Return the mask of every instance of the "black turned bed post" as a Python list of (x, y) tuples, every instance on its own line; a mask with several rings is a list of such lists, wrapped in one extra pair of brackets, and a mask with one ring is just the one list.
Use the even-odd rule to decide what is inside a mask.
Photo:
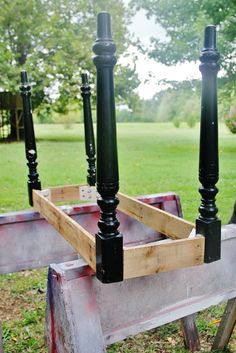
[(87, 173), (88, 171), (87, 180), (88, 185), (93, 186), (95, 186), (96, 182), (96, 168), (95, 164), (96, 160), (95, 155), (95, 144), (93, 126), (92, 116), (91, 111), (90, 97), (91, 95), (89, 82), (87, 73), (82, 73), (81, 76), (82, 80), (81, 93), (83, 100), (83, 109), (84, 121), (85, 143), (85, 147), (87, 158), (88, 166)]
[(236, 202), (235, 202), (232, 215), (229, 221), (229, 223), (233, 223), (236, 224)]
[(21, 84), (20, 89), (22, 98), (23, 106), (24, 136), (25, 134), (25, 152), (27, 161), (27, 165), (29, 170), (28, 179), (28, 190), (29, 204), (33, 207), (32, 189), (41, 190), (41, 183), (39, 179), (39, 175), (37, 171), (37, 153), (33, 121), (31, 103), (31, 87), (28, 81), (27, 75), (27, 71), (21, 71)]
[(97, 38), (93, 47), (95, 55), (94, 60), (97, 70), (97, 187), (98, 193), (102, 196), (97, 200), (101, 211), (101, 215), (98, 224), (99, 230), (96, 236), (96, 249), (97, 277), (104, 283), (118, 282), (123, 280), (123, 238), (118, 229), (119, 223), (116, 217), (116, 209), (119, 202), (116, 196), (119, 189), (118, 156), (117, 152), (116, 129), (115, 104), (114, 94), (113, 69), (117, 59), (114, 55), (116, 48), (111, 35), (111, 25), (110, 14), (103, 12), (98, 14), (97, 23)]
[(205, 236), (205, 253), (204, 262), (209, 263), (220, 259), (221, 251), (221, 222), (217, 216), (218, 210), (215, 203), (215, 197), (218, 191), (215, 185), (217, 183), (219, 175), (218, 150), (218, 124), (217, 101), (217, 87), (216, 80), (219, 67), (218, 61), (220, 56), (216, 48), (216, 30), (215, 26), (207, 26), (205, 30), (204, 46), (200, 58), (200, 70), (202, 74), (202, 92), (201, 115), (200, 142), (199, 175), (199, 180), (201, 184), (199, 191), (202, 197), (199, 209), (200, 216), (196, 221), (196, 232)]

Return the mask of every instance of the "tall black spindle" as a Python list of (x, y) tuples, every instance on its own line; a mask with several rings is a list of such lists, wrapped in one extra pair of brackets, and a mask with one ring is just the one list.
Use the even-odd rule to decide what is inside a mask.
[(82, 94), (83, 102), (84, 125), (85, 139), (85, 148), (87, 157), (88, 167), (87, 173), (88, 171), (87, 179), (88, 185), (93, 186), (96, 184), (96, 170), (95, 161), (96, 163), (95, 154), (95, 142), (94, 137), (93, 124), (91, 110), (91, 106), (90, 101), (91, 91), (89, 83), (88, 76), (86, 73), (82, 73), (81, 78), (82, 76), (81, 96)]
[(93, 59), (97, 69), (97, 189), (101, 197), (97, 200), (101, 210), (101, 216), (98, 224), (99, 230), (96, 236), (96, 249), (97, 277), (104, 283), (118, 282), (123, 280), (123, 238), (118, 229), (119, 223), (116, 217), (116, 208), (119, 202), (116, 196), (119, 189), (118, 160), (116, 134), (115, 101), (114, 96), (113, 69), (117, 59), (114, 55), (116, 48), (111, 35), (111, 25), (110, 14), (103, 12), (98, 14), (97, 23), (97, 38), (93, 47), (93, 50), (96, 55)]
[(217, 216), (218, 210), (215, 203), (215, 197), (218, 191), (215, 185), (217, 183), (219, 175), (218, 150), (218, 124), (217, 101), (217, 87), (216, 80), (219, 67), (218, 61), (220, 56), (216, 48), (216, 27), (211, 25), (206, 27), (205, 31), (204, 46), (200, 58), (200, 70), (202, 74), (202, 92), (201, 115), (200, 142), (199, 176), (199, 180), (202, 185), (199, 189), (202, 198), (199, 210), (200, 214), (196, 222), (196, 232), (205, 236), (205, 253), (204, 262), (209, 263), (220, 259), (221, 247), (221, 222)]
[(235, 202), (232, 215), (230, 220), (229, 223), (233, 223), (236, 224), (236, 202)]
[(21, 84), (20, 89), (22, 98), (23, 106), (24, 136), (25, 134), (25, 150), (26, 158), (28, 162), (27, 165), (29, 169), (28, 180), (28, 188), (29, 204), (33, 207), (32, 189), (41, 190), (41, 183), (39, 179), (39, 175), (37, 171), (37, 154), (35, 137), (32, 113), (31, 102), (31, 87), (28, 81), (27, 75), (27, 71), (21, 71)]

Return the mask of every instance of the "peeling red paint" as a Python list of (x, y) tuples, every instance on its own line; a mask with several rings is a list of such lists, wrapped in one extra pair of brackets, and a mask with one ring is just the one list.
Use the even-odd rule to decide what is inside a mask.
[(89, 266), (84, 266), (80, 273), (79, 272), (79, 277), (91, 276), (95, 275), (95, 273), (93, 269)]

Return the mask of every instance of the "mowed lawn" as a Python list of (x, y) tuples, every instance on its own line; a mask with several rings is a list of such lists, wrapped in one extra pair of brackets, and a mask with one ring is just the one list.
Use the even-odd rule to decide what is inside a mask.
[[(171, 124), (127, 124), (118, 124), (118, 139), (120, 182), (120, 190), (131, 195), (148, 194), (172, 191), (180, 194), (184, 217), (189, 220), (194, 221), (197, 216), (200, 201), (198, 174), (199, 125), (192, 130), (186, 126), (176, 128)], [(63, 125), (36, 125), (36, 130), (40, 179), (43, 187), (86, 182), (86, 166), (83, 125), (72, 125), (70, 129), (65, 129)], [(28, 208), (27, 193), (27, 172), (23, 143), (11, 143), (7, 144), (0, 144), (0, 181), (1, 185), (0, 204), (0, 212), (5, 212), (24, 209)], [(236, 136), (229, 133), (223, 124), (220, 124), (220, 137), (219, 141), (220, 161), (220, 179), (218, 184), (219, 192), (217, 196), (217, 203), (219, 210), (219, 215), (224, 224), (228, 222), (236, 195)]]
[[(200, 202), (198, 175), (198, 161), (199, 125), (192, 129), (184, 125), (177, 129), (170, 123), (160, 124), (127, 124), (118, 124), (118, 141), (120, 176), (120, 190), (131, 195), (152, 194), (173, 191), (180, 195), (184, 217), (193, 222), (198, 214), (198, 209)], [(42, 269), (0, 276), (0, 324), (3, 328), (4, 344), (4, 353), (46, 353), (47, 349), (44, 343), (43, 334), (46, 287), (46, 269)], [(42, 187), (80, 183), (85, 183), (87, 166), (85, 154), (83, 125), (72, 125), (70, 129), (65, 129), (63, 125), (35, 125), (37, 139), (39, 170)], [(28, 208), (27, 183), (27, 170), (24, 152), (24, 143), (14, 143), (0, 144), (0, 181), (1, 185), (0, 204), (0, 212), (6, 212)], [(220, 139), (219, 143), (220, 157), (220, 179), (218, 186), (220, 191), (217, 197), (217, 205), (219, 209), (219, 215), (223, 223), (227, 223), (231, 215), (233, 206), (236, 199), (236, 136), (229, 133), (223, 124), (220, 124)], [(156, 352), (171, 353), (185, 353), (183, 346), (183, 338), (178, 321), (114, 345), (108, 348), (108, 353), (152, 353)], [(217, 306), (198, 315), (197, 323), (201, 340), (203, 352), (209, 352), (210, 347), (223, 311), (223, 306)], [(235, 337), (231, 341), (231, 349), (226, 352), (235, 352), (236, 348)]]

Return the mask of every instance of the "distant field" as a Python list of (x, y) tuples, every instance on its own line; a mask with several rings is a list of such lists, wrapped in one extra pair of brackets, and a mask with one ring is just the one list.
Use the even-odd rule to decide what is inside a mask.
[[(197, 190), (199, 185), (198, 180), (198, 143), (199, 127), (191, 129), (184, 125), (178, 129), (167, 123), (163, 124), (140, 123), (140, 124), (125, 123), (118, 125), (118, 139), (120, 178), (120, 190), (131, 195), (155, 193), (174, 191), (180, 195), (185, 218), (193, 221), (197, 216), (200, 197)], [(84, 183), (86, 179), (86, 164), (84, 148), (83, 125), (72, 125), (70, 129), (65, 129), (63, 125), (36, 125), (36, 134), (38, 141), (38, 155), (40, 178), (44, 187), (49, 186), (76, 183)], [(1, 185), (0, 206), (0, 213), (28, 208), (26, 187), (27, 173), (23, 143), (0, 144), (0, 166), (1, 170), (0, 181)], [(218, 184), (219, 192), (217, 199), (219, 214), (225, 224), (228, 221), (236, 195), (236, 169), (235, 165), (236, 147), (236, 136), (229, 133), (227, 129), (221, 123), (220, 128), (220, 180)]]

